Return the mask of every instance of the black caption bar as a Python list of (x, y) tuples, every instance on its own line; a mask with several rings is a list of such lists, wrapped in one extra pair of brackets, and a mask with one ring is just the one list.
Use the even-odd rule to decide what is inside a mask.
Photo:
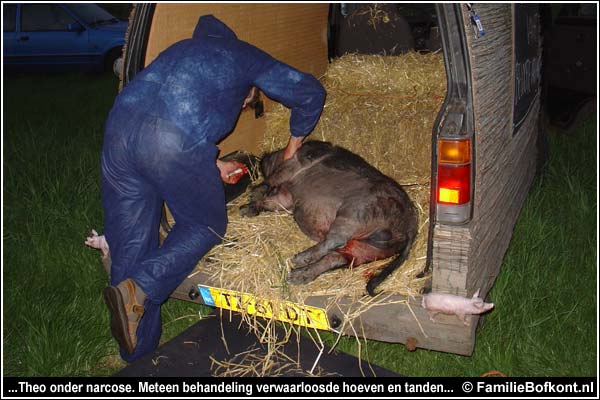
[(190, 378), (27, 378), (5, 377), (3, 381), (3, 398), (41, 397), (173, 397), (177, 398), (194, 397), (210, 398), (279, 397), (284, 396), (305, 397), (325, 396), (330, 397), (468, 397), (541, 397), (597, 397), (597, 377), (576, 378), (382, 378)]

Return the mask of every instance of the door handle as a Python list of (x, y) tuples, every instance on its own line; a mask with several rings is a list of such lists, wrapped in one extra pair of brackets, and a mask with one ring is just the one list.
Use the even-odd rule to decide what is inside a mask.
[(29, 36), (22, 36), (18, 38), (20, 39), (18, 40), (23, 41), (27, 41), (29, 40)]

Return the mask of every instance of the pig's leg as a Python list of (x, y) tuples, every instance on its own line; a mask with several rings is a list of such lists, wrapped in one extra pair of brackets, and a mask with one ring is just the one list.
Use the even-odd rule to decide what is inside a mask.
[(428, 314), (431, 321), (435, 323), (436, 322), (434, 318), (435, 316), (439, 314), (440, 313), (435, 311), (431, 312), (433, 311), (428, 311)]
[(91, 235), (86, 238), (85, 243), (88, 246), (92, 248), (96, 249), (101, 250), (103, 258), (109, 254), (109, 247), (104, 235), (100, 235), (92, 228)]
[(331, 252), (326, 255), (316, 262), (305, 267), (293, 269), (288, 275), (287, 281), (291, 284), (304, 284), (313, 281), (315, 278), (323, 273), (332, 269), (347, 265), (348, 262), (344, 256), (336, 252)]
[(250, 202), (262, 201), (267, 195), (270, 189), (270, 188), (267, 184), (263, 183), (259, 185), (252, 188), (252, 190), (250, 194)]
[(257, 196), (257, 198), (253, 199), (250, 203), (240, 207), (240, 215), (247, 217), (256, 216), (262, 211), (271, 211), (284, 210), (289, 211), (293, 206), (293, 198), (286, 186), (280, 186), (282, 187), (272, 189), (267, 196), (261, 198)]
[(269, 196), (265, 197), (260, 204), (262, 209), (266, 211), (273, 211), (282, 210), (289, 211), (293, 206), (293, 198), (291, 194), (286, 186), (279, 186), (277, 190), (269, 194)]
[(464, 325), (468, 326), (469, 324), (467, 320), (467, 314), (464, 314), (458, 313), (456, 314), (460, 321), (462, 321)]
[(250, 193), (250, 199), (249, 203), (241, 206), (239, 210), (239, 214), (244, 217), (250, 217), (257, 216), (261, 211), (258, 207), (258, 205), (266, 196), (269, 190), (269, 186), (263, 183), (257, 186), (253, 187)]
[(100, 235), (94, 230), (91, 231), (91, 236), (87, 237), (85, 243), (89, 247), (100, 250), (102, 254), (101, 258), (103, 266), (108, 276), (110, 276), (111, 265), (112, 265), (109, 247), (104, 235)]
[(346, 218), (342, 217), (338, 214), (324, 240), (309, 248), (297, 254), (292, 258), (292, 262), (296, 268), (300, 268), (315, 263), (329, 253), (337, 249), (343, 248), (346, 244), (353, 236), (356, 231), (356, 222)]

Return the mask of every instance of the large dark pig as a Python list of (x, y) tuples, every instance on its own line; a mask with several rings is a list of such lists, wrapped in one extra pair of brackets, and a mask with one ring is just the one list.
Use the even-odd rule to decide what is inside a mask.
[(293, 210), (294, 217), (303, 233), (319, 243), (293, 256), (293, 268), (288, 276), (288, 281), (293, 284), (308, 283), (326, 271), (351, 264), (355, 266), (364, 263), (386, 258), (398, 253), (397, 258), (381, 269), (380, 273), (369, 280), (367, 290), (370, 295), (374, 295), (374, 289), (406, 259), (417, 232), (417, 218), (415, 210), (406, 192), (392, 179), (384, 175), (359, 156), (349, 151), (326, 142), (310, 141), (304, 144), (291, 159), (282, 162), (282, 150), (263, 156), (261, 163), (264, 183), (253, 188), (250, 203), (241, 207), (239, 212), (244, 216), (256, 216), (263, 210), (272, 211), (280, 209)]

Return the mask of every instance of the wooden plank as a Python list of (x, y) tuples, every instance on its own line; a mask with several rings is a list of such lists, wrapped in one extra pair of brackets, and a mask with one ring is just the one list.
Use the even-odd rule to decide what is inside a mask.
[(434, 228), (433, 241), (432, 282), (432, 292), (441, 292), (464, 296), (467, 296), (467, 275), (469, 267), (472, 240), (469, 226), (461, 226), (441, 225), (437, 224)]
[(344, 335), (364, 337), (375, 340), (393, 343), (406, 343), (411, 340), (416, 347), (465, 355), (472, 354), (475, 336), (475, 329), (480, 316), (473, 316), (468, 319), (469, 325), (465, 325), (454, 316), (437, 315), (434, 323), (421, 305), (421, 296), (411, 300), (400, 296), (387, 297), (377, 300), (366, 297), (362, 300), (370, 302), (367, 310), (360, 312), (356, 312), (366, 305), (348, 298), (335, 299), (335, 305), (331, 304), (332, 299), (324, 296), (308, 298), (305, 304), (325, 308), (331, 321), (334, 316), (342, 320), (342, 331)]
[[(339, 328), (344, 335), (355, 336), (393, 343), (406, 343), (413, 340), (416, 347), (465, 355), (470, 355), (474, 349), (475, 331), (479, 316), (469, 317), (470, 325), (466, 326), (454, 316), (437, 315), (433, 323), (426, 311), (421, 306), (421, 298), (409, 299), (399, 296), (388, 297), (374, 300), (368, 296), (358, 301), (346, 297), (338, 299), (332, 296), (314, 296), (307, 299), (305, 304), (326, 309), (330, 322), (337, 318), (341, 324)], [(178, 299), (203, 304), (202, 297), (193, 298), (189, 296), (190, 291), (199, 284), (216, 287), (221, 286), (204, 273), (198, 271), (186, 279), (175, 291), (171, 296)], [(364, 305), (364, 301), (373, 302), (362, 312), (356, 312)]]
[[(503, 223), (493, 223), (487, 227), (485, 235), (481, 234), (480, 239), (473, 247), (474, 261), (481, 268), (472, 268), (469, 272), (468, 280), (470, 290), (474, 291), (481, 287), (482, 293), (487, 293), (491, 288), (496, 277), (499, 273), (504, 254), (510, 242), (514, 226), (526, 197), (535, 173), (536, 162), (535, 153), (535, 135), (524, 135), (517, 138), (514, 143), (516, 147), (512, 153), (515, 167), (525, 173), (515, 173), (512, 183), (507, 189), (503, 196), (499, 196), (495, 199), (489, 200), (497, 205), (486, 210), (485, 221), (503, 221)], [(536, 120), (539, 104), (534, 109), (521, 129), (530, 129), (530, 125), (536, 125)], [(511, 207), (504, 207), (500, 205), (509, 199), (511, 203)]]
[[(486, 4), (475, 5), (487, 32), (486, 36), (476, 37), (472, 29), (468, 13), (464, 13), (472, 75), (475, 123), (475, 176), (472, 220), (464, 226), (435, 225), (433, 234), (432, 291), (470, 296), (480, 288), (482, 297), (486, 296), (498, 275), (503, 258), (510, 241), (514, 225), (526, 197), (535, 172), (535, 144), (537, 132), (538, 99), (527, 119), (517, 134), (513, 136), (512, 126), (514, 74), (513, 63), (512, 11), (510, 4)], [(461, 346), (474, 346), (475, 338), (476, 320), (472, 320), (471, 332), (463, 332), (463, 341), (457, 340), (462, 332), (456, 327), (444, 327), (436, 325), (436, 334), (426, 346), (452, 348), (457, 354), (469, 354), (461, 351)], [(424, 311), (414, 308), (415, 313)]]

